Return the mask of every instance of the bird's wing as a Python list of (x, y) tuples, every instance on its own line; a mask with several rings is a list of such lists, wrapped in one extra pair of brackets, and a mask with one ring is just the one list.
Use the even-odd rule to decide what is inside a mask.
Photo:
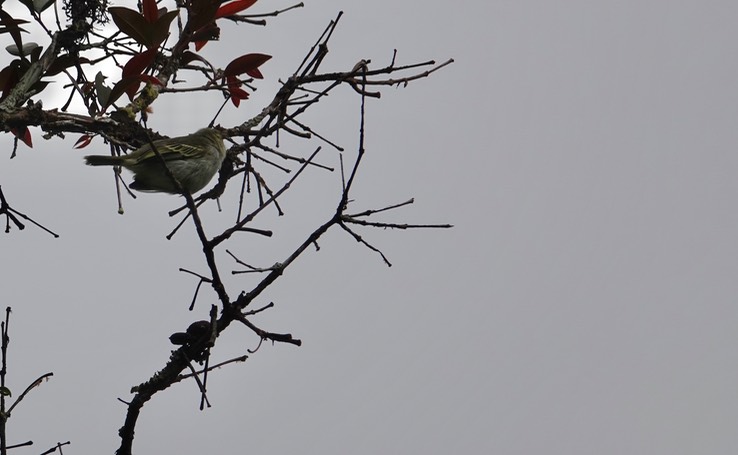
[[(166, 162), (167, 161), (187, 159), (197, 155), (201, 148), (197, 146), (182, 143), (182, 142), (166, 139), (160, 142), (158, 141), (154, 143), (157, 149)], [(159, 159), (154, 152), (150, 145), (146, 145), (141, 154), (136, 161), (140, 162), (152, 159)]]

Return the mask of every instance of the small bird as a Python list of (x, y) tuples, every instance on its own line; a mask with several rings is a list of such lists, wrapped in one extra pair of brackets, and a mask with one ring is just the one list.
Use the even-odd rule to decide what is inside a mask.
[[(153, 141), (156, 149), (164, 160), (166, 165), (185, 191), (193, 194), (205, 187), (220, 168), (226, 154), (222, 136), (218, 130), (211, 128), (203, 128), (190, 135)], [(156, 155), (149, 142), (129, 154), (119, 156), (101, 155), (90, 155), (84, 157), (87, 165), (96, 166), (122, 166), (134, 173), (134, 180), (130, 188), (145, 192), (162, 192), (174, 194), (180, 193), (162, 165), (161, 158)]]

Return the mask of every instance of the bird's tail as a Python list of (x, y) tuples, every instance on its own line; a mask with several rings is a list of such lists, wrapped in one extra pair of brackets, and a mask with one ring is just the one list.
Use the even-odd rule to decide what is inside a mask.
[(93, 155), (89, 155), (84, 157), (85, 161), (87, 165), (95, 166), (114, 165), (122, 165), (124, 157), (118, 156)]

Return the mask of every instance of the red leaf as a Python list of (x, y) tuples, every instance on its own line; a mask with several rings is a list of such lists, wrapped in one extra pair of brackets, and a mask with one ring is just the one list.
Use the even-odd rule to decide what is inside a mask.
[(251, 6), (256, 3), (257, 0), (237, 0), (221, 6), (217, 11), (215, 15), (215, 19), (223, 17), (231, 16), (250, 7)]
[(194, 41), (196, 51), (198, 51), (202, 49), (207, 43), (207, 41), (196, 41), (195, 43)]
[(233, 87), (229, 86), (228, 89), (230, 94), (230, 98), (233, 104), (238, 108), (240, 104), (240, 100), (244, 99), (248, 99), (249, 93), (238, 87)]
[(226, 84), (227, 82), (228, 87), (239, 87), (243, 84), (242, 83), (237, 77), (233, 76), (226, 76), (225, 79)]
[[(134, 95), (140, 85), (141, 81), (136, 77), (130, 77), (119, 80), (113, 87), (103, 107), (103, 111), (113, 104), (117, 99), (125, 93), (129, 93), (132, 89)], [(133, 95), (129, 94), (129, 96), (131, 99)]]
[(214, 22), (201, 28), (196, 31), (190, 36), (190, 40), (196, 43), (197, 50), (205, 45), (203, 44), (197, 47), (197, 43), (202, 42), (206, 42), (210, 40), (218, 40), (220, 36), (220, 29)]
[(225, 76), (239, 75), (245, 73), (255, 78), (263, 78), (263, 77), (257, 68), (270, 59), (272, 56), (256, 53), (248, 54), (236, 58), (228, 64), (224, 71)]
[(155, 15), (155, 19), (151, 21), (136, 11), (123, 7), (110, 7), (108, 9), (115, 23), (121, 31), (139, 43), (149, 48), (155, 48), (168, 37), (170, 24), (178, 14), (176, 10), (169, 12), (164, 11), (160, 16), (158, 11), (148, 14)]
[(180, 60), (180, 65), (186, 65), (196, 60), (203, 62), (207, 65), (209, 64), (206, 59), (191, 51), (187, 50), (182, 53)]
[(89, 135), (85, 134), (84, 133), (75, 143), (74, 148), (76, 149), (80, 149), (85, 147), (90, 144), (93, 137)]
[(159, 85), (164, 85), (158, 79), (152, 76), (142, 75), (136, 75), (134, 76), (126, 77), (117, 82), (112, 89), (104, 109), (113, 104), (124, 92), (132, 100), (136, 93), (139, 89), (142, 82), (146, 82)]
[(0, 90), (2, 90), (2, 95), (0, 96), (0, 100), (4, 99), (10, 92), (15, 85), (19, 82), (20, 78), (17, 66), (10, 65), (0, 70)]
[(77, 63), (82, 64), (89, 64), (90, 62), (88, 58), (82, 57), (74, 57), (69, 54), (63, 54), (56, 58), (44, 75), (47, 76), (52, 76), (61, 73), (65, 69), (71, 67)]
[(133, 81), (129, 82), (124, 88), (125, 92), (130, 100), (132, 101), (136, 93), (140, 87), (141, 85), (141, 81), (137, 76)]
[(31, 148), (33, 147), (31, 135), (29, 130), (25, 125), (19, 129), (15, 127), (11, 128), (11, 132), (19, 139), (23, 142), (29, 147)]
[(215, 15), (220, 5), (220, 0), (191, 0), (188, 9), (188, 19), (187, 28), (192, 31), (195, 31), (211, 23), (215, 20)]
[(134, 10), (123, 7), (110, 7), (108, 10), (119, 29), (121, 31), (139, 43), (147, 47), (152, 47), (151, 38), (148, 33), (149, 23), (141, 14)]
[(143, 0), (143, 15), (147, 22), (152, 23), (156, 22), (158, 18), (158, 9), (156, 4), (156, 0)]
[(235, 76), (226, 76), (227, 86), (232, 103), (238, 108), (240, 104), (240, 100), (249, 98), (249, 93), (240, 88), (242, 82), (238, 80)]
[(254, 69), (247, 71), (246, 73), (250, 76), (256, 79), (263, 79), (263, 75), (262, 74), (258, 68), (254, 68)]
[(122, 71), (122, 78), (137, 76), (141, 74), (149, 67), (156, 57), (157, 52), (157, 48), (153, 48), (133, 56), (125, 65)]
[(138, 76), (141, 81), (149, 83), (153, 85), (164, 86), (164, 85), (159, 79), (154, 76), (148, 75), (140, 75)]
[(178, 16), (177, 9), (168, 13), (165, 7), (160, 11), (160, 15), (158, 19), (149, 30), (149, 32), (153, 45), (152, 47), (158, 47), (169, 35), (169, 30), (171, 22)]

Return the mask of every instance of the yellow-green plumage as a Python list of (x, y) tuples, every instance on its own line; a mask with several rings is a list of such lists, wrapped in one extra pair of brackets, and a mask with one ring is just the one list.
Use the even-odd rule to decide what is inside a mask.
[[(225, 157), (226, 151), (220, 131), (212, 128), (204, 128), (190, 135), (153, 141), (155, 148), (164, 159), (168, 168), (186, 191), (193, 194), (205, 187), (220, 168)], [(124, 167), (134, 173), (134, 182), (129, 186), (137, 191), (178, 193), (177, 188), (162, 166), (161, 159), (157, 157), (150, 144), (145, 144), (127, 155), (115, 156), (92, 155), (84, 157), (86, 164), (94, 166), (116, 165)]]

